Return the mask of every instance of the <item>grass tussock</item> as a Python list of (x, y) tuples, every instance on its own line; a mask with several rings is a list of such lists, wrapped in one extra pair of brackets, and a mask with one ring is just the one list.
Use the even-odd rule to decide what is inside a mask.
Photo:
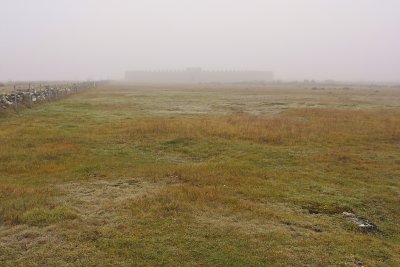
[(21, 218), (21, 222), (33, 226), (44, 226), (56, 223), (74, 219), (78, 217), (76, 213), (65, 207), (57, 207), (51, 210), (42, 208), (36, 208), (27, 211), (22, 214)]

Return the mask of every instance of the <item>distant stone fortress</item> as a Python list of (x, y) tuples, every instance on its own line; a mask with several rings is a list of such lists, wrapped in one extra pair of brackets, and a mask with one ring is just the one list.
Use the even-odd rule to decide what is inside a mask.
[(229, 70), (225, 71), (211, 71), (203, 70), (200, 68), (187, 68), (186, 70), (174, 71), (175, 70), (160, 71), (156, 70), (152, 71), (127, 71), (125, 75), (125, 80), (134, 83), (231, 83), (254, 82), (266, 82), (273, 81), (273, 73), (266, 71), (233, 71)]

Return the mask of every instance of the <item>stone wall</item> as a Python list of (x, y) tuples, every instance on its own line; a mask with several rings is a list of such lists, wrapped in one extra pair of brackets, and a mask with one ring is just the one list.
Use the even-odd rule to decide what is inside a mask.
[(0, 110), (3, 109), (13, 108), (17, 112), (24, 107), (28, 108), (32, 108), (35, 104), (57, 100), (65, 97), (72, 94), (77, 93), (82, 90), (94, 86), (94, 83), (77, 83), (79, 84), (64, 85), (50, 86), (46, 86), (45, 85), (43, 89), (41, 85), (39, 89), (32, 88), (29, 84), (29, 88), (23, 89), (16, 89), (15, 85), (13, 91), (6, 93), (0, 93)]

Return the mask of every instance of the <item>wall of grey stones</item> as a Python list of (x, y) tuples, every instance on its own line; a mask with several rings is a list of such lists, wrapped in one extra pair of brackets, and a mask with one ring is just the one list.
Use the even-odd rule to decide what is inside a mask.
[(92, 82), (84, 82), (82, 83), (78, 83), (62, 85), (44, 85), (46, 86), (31, 85), (27, 88), (18, 88), (18, 86), (14, 85), (14, 89), (7, 93), (0, 93), (0, 109), (6, 109), (13, 108), (17, 113), (23, 108), (31, 108), (36, 104), (48, 102), (58, 100), (86, 89), (96, 86), (96, 83)]

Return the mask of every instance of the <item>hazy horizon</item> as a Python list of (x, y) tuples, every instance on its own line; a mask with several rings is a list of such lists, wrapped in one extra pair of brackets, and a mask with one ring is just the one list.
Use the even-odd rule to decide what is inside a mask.
[(321, 80), (400, 82), (400, 15), (400, 1), (346, 0), (329, 1), (319, 0), (239, 0), (235, 1), (221, 0), (186, 1), (170, 0), (149, 0), (145, 1), (65, 0), (54, 1), (2, 0), (0, 22), (0, 81), (15, 80), (75, 80), (98, 79), (122, 79), (126, 70), (184, 69), (194, 66), (212, 70), (222, 70), (227, 69), (273, 71), (277, 80)]

